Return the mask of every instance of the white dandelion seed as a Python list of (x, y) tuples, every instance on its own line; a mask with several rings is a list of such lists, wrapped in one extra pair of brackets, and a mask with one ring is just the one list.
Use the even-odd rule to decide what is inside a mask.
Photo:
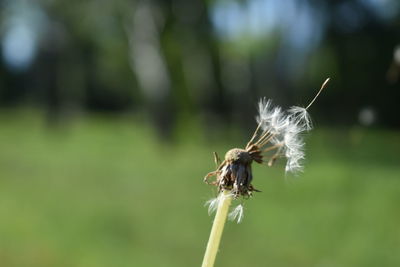
[[(263, 132), (262, 142), (258, 142), (261, 146), (265, 146), (269, 143), (274, 147), (278, 147), (276, 153), (272, 158), (276, 158), (279, 154), (286, 158), (286, 172), (298, 172), (302, 170), (301, 162), (304, 158), (304, 143), (302, 139), (301, 133), (305, 131), (311, 130), (312, 126), (310, 116), (305, 108), (295, 106), (284, 112), (279, 106), (275, 107), (271, 104), (273, 102), (264, 98), (259, 101), (259, 114), (256, 118)], [(264, 152), (270, 150), (266, 146)]]
[(298, 119), (293, 119), (292, 115), (288, 115), (288, 125), (283, 134), (284, 154), (287, 160), (285, 171), (294, 173), (302, 170), (301, 161), (305, 158), (304, 149), (304, 143), (302, 139), (301, 133), (306, 129), (304, 125), (299, 125)]
[(258, 104), (258, 107), (259, 115), (257, 118), (257, 122), (266, 121), (268, 121), (270, 117), (272, 109), (272, 101), (263, 97), (265, 98), (261, 98)]
[(261, 128), (264, 132), (278, 133), (282, 128), (285, 124), (285, 119), (284, 114), (279, 106), (275, 107), (272, 106), (272, 101), (265, 98), (261, 98), (259, 102), (259, 114), (256, 118), (257, 122), (260, 124)]
[(271, 115), (270, 127), (269, 127), (271, 132), (275, 134), (278, 134), (287, 127), (287, 122), (286, 117), (284, 113), (281, 109), (280, 107), (275, 107), (277, 108), (274, 108), (272, 116)]
[(312, 123), (311, 118), (306, 108), (301, 107), (297, 106), (293, 106), (288, 111), (292, 117), (293, 121), (304, 130), (309, 131), (312, 129)]
[(221, 200), (219, 196), (215, 198), (213, 198), (209, 200), (205, 203), (205, 206), (208, 206), (208, 214), (210, 215), (216, 211), (218, 207), (220, 200)]
[(218, 196), (207, 201), (206, 202), (204, 205), (204, 206), (208, 206), (208, 214), (210, 215), (216, 211), (221, 201), (225, 200), (227, 198), (231, 198), (235, 195), (231, 194), (233, 193), (225, 194), (220, 193)]
[[(304, 158), (304, 143), (301, 136), (302, 132), (311, 130), (312, 127), (311, 120), (306, 108), (294, 106), (285, 112), (278, 106), (273, 107), (272, 102), (273, 101), (262, 98), (258, 104), (258, 109), (259, 113), (256, 119), (262, 131), (262, 133), (259, 141), (255, 143), (261, 147), (265, 147), (263, 151), (269, 151), (275, 148), (277, 152), (271, 157), (274, 159), (280, 154), (286, 158), (286, 172), (297, 172), (302, 170), (301, 162)], [(268, 144), (271, 144), (270, 148), (268, 148)], [(273, 160), (271, 162), (273, 165)]]
[(302, 171), (303, 169), (301, 162), (304, 158), (304, 153), (302, 152), (296, 151), (295, 153), (292, 151), (286, 151), (287, 162), (286, 163), (285, 172), (297, 173)]
[(236, 219), (237, 223), (239, 223), (243, 220), (244, 214), (244, 208), (242, 204), (240, 204), (236, 207), (230, 212), (228, 216), (229, 220), (234, 221), (235, 221)]
[[(256, 119), (264, 133), (269, 135), (264, 134), (264, 140), (269, 140), (264, 142), (259, 142), (263, 147), (269, 143), (274, 147), (278, 147), (276, 154), (272, 157), (274, 157), (280, 154), (286, 158), (286, 172), (298, 172), (302, 170), (302, 166), (301, 162), (304, 158), (304, 143), (301, 136), (302, 132), (311, 130), (312, 126), (311, 119), (306, 108), (299, 107), (295, 106), (291, 108), (285, 113), (280, 107), (274, 107), (271, 101), (264, 98), (259, 101), (259, 113)], [(264, 148), (266, 152), (269, 148)]]

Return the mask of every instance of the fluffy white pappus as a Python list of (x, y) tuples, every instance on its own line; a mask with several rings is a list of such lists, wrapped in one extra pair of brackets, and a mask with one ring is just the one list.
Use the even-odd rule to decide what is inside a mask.
[(304, 143), (300, 135), (302, 133), (295, 128), (297, 127), (290, 127), (293, 129), (288, 128), (286, 132), (283, 135), (283, 142), (286, 148), (286, 150), (292, 151), (294, 153), (302, 151), (303, 147), (304, 147)]
[(228, 216), (229, 220), (234, 221), (236, 220), (238, 224), (239, 223), (243, 220), (244, 214), (244, 208), (242, 204), (240, 204), (234, 208), (229, 214)]
[(284, 135), (284, 146), (285, 156), (287, 160), (285, 171), (294, 173), (302, 170), (301, 162), (304, 158), (304, 143), (300, 135), (301, 132), (300, 128), (296, 126), (292, 126)]
[(282, 111), (280, 107), (276, 107), (273, 111), (271, 116), (270, 125), (270, 131), (276, 134), (278, 134), (280, 133), (287, 127), (288, 123), (287, 119), (285, 115)]
[(228, 194), (224, 194), (222, 191), (218, 196), (207, 201), (206, 202), (204, 206), (208, 206), (208, 214), (210, 215), (215, 212), (218, 208), (219, 205), (221, 201), (225, 200), (226, 198), (230, 198), (234, 197), (234, 194), (230, 193)]
[(267, 100), (266, 98), (262, 98), (258, 104), (259, 114), (256, 119), (263, 131), (271, 133), (273, 135), (269, 142), (274, 145), (282, 144), (283, 145), (278, 152), (282, 152), (282, 155), (286, 157), (287, 161), (285, 171), (294, 173), (302, 170), (302, 165), (301, 163), (304, 158), (304, 143), (301, 136), (302, 132), (312, 130), (312, 122), (309, 114), (306, 108), (295, 106), (286, 111), (282, 111), (281, 107), (274, 107), (271, 100)]
[(295, 106), (294, 106), (290, 108), (288, 112), (290, 113), (294, 122), (303, 129), (307, 131), (309, 131), (313, 128), (311, 118), (306, 108)]
[(221, 199), (221, 197), (219, 196), (215, 198), (213, 198), (209, 200), (205, 203), (205, 206), (208, 206), (208, 214), (210, 215), (216, 211), (218, 207), (219, 203)]
[(287, 151), (285, 156), (287, 157), (287, 161), (285, 169), (285, 172), (297, 173), (302, 171), (303, 169), (301, 162), (304, 158), (304, 152), (300, 151), (301, 152), (297, 151), (295, 153), (292, 151)]
[(278, 133), (285, 127), (286, 121), (285, 115), (280, 107), (273, 107), (272, 105), (272, 101), (265, 98), (262, 98), (259, 102), (259, 114), (256, 118), (257, 122), (261, 125), (261, 129), (265, 132), (269, 132)]
[(263, 98), (261, 98), (258, 104), (258, 108), (259, 114), (257, 121), (258, 120), (262, 121), (267, 119), (272, 109), (272, 102), (270, 99), (266, 99), (265, 97)]

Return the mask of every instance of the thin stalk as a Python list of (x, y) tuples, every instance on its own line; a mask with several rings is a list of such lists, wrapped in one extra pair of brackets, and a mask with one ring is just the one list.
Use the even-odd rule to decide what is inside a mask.
[(279, 144), (276, 144), (272, 146), (266, 148), (261, 151), (262, 153), (270, 151), (283, 146), (283, 144), (281, 143), (277, 143)]
[(320, 89), (316, 95), (312, 100), (307, 106), (305, 109), (308, 110), (310, 107), (318, 97), (319, 95), (326, 86), (330, 79), (331, 78), (327, 78), (322, 85)]
[(248, 143), (247, 142), (246, 149), (249, 147), (256, 137), (258, 132), (260, 128), (262, 123), (260, 122), (257, 127), (254, 133), (253, 134), (253, 135)]
[(268, 136), (268, 137), (258, 144), (258, 145), (260, 148), (266, 145), (276, 134), (272, 134)]
[(223, 191), (219, 197), (221, 197), (221, 200), (219, 202), (216, 214), (214, 220), (210, 235), (205, 254), (203, 260), (202, 267), (213, 267), (218, 250), (222, 234), (227, 217), (228, 211), (232, 200), (232, 196), (230, 191)]

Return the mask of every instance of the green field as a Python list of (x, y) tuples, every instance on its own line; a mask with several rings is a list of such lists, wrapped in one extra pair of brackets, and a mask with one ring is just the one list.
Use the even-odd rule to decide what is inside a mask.
[[(134, 119), (96, 116), (74, 120), (50, 129), (40, 117), (21, 113), (3, 112), (0, 117), (0, 266), (83, 266), (200, 266), (212, 221), (203, 203), (215, 194), (212, 188), (202, 183), (203, 176), (214, 168), (212, 150), (222, 154), (229, 148), (245, 144), (248, 135), (231, 134), (225, 139), (222, 132), (208, 139), (193, 127), (177, 134), (180, 138), (172, 144), (160, 143), (149, 126)], [(299, 178), (285, 177), (281, 167), (254, 166), (254, 185), (263, 191), (246, 202), (245, 218), (241, 224), (228, 223), (224, 233), (216, 266), (333, 267), (400, 266), (400, 133), (380, 130), (372, 130), (356, 127), (344, 129), (322, 129), (317, 127), (307, 138), (307, 159), (305, 171)]]

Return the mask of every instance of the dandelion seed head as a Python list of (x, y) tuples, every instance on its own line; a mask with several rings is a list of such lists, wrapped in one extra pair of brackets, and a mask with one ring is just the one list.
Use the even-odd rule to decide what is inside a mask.
[(229, 214), (228, 216), (229, 220), (234, 221), (236, 220), (238, 224), (239, 223), (243, 220), (244, 214), (244, 208), (242, 204), (240, 204), (234, 208)]
[[(219, 196), (206, 202), (207, 203), (209, 215), (223, 205), (225, 196), (234, 199), (241, 197), (245, 199), (252, 197), (253, 192), (261, 192), (253, 186), (252, 162), (255, 162), (260, 164), (267, 163), (266, 165), (271, 166), (280, 158), (286, 158), (285, 173), (297, 173), (302, 171), (303, 167), (302, 163), (305, 157), (303, 135), (303, 133), (312, 129), (312, 122), (308, 110), (317, 98), (329, 80), (329, 77), (323, 84), (317, 94), (306, 107), (293, 106), (287, 110), (283, 110), (281, 107), (273, 105), (271, 100), (262, 97), (258, 103), (258, 113), (256, 117), (258, 124), (252, 136), (244, 148), (233, 148), (226, 153), (223, 161), (221, 162), (214, 152), (217, 169), (207, 174), (203, 180), (207, 183), (217, 186), (219, 192)], [(239, 223), (242, 222), (244, 209), (242, 203), (233, 209), (229, 214), (229, 219), (233, 221), (235, 220)], [(209, 182), (209, 177), (216, 177), (215, 181)]]

